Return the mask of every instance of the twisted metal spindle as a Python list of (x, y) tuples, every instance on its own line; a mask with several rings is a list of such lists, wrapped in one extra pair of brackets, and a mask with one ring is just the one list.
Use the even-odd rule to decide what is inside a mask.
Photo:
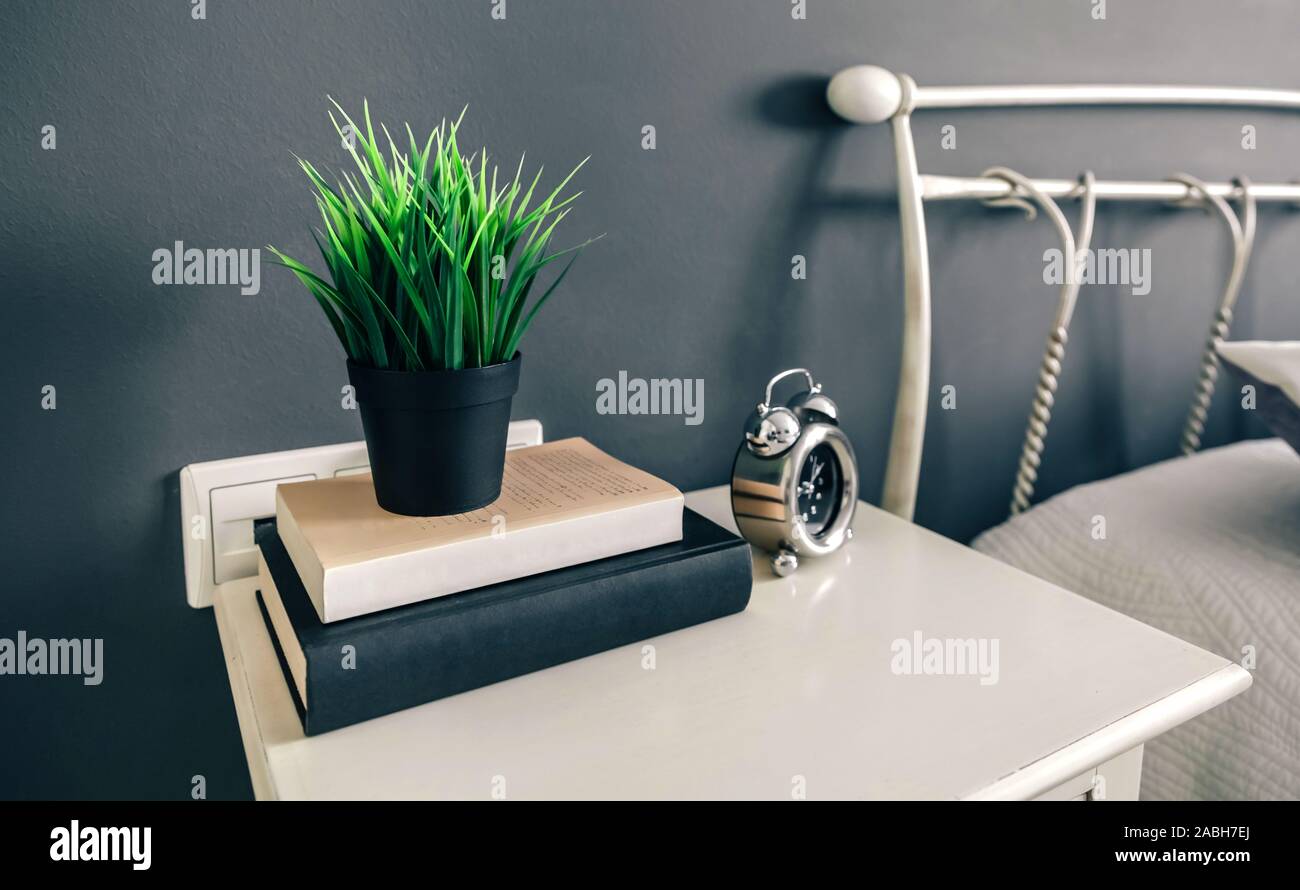
[(1081, 177), (1077, 192), (1083, 200), (1079, 235), (1077, 242), (1068, 222), (1057, 204), (1024, 176), (1006, 168), (997, 167), (986, 171), (983, 175), (1001, 178), (1012, 187), (1011, 195), (985, 202), (993, 206), (1019, 206), (1032, 218), (1035, 207), (1026, 199), (1032, 199), (1051, 219), (1062, 241), (1064, 257), (1068, 258), (1054, 322), (1049, 334), (1032, 403), (1013, 489), (1010, 511), (1013, 516), (1028, 508), (1035, 488), (1068, 339), (1068, 331), (1080, 284), (1080, 265), (1090, 245), (1095, 211), (1094, 177), (1090, 171)]
[(1068, 333), (1065, 328), (1057, 327), (1050, 332), (1039, 373), (1013, 490), (1011, 513), (1016, 514), (1028, 508), (1037, 480), (1037, 474), (1042, 458), (1060, 373), (1062, 369)]
[(1197, 381), (1180, 440), (1182, 455), (1191, 455), (1199, 449), (1216, 386), (1219, 372), (1218, 345), (1229, 336), (1234, 307), (1239, 294), (1251, 253), (1255, 236), (1256, 202), (1247, 179), (1243, 177), (1232, 180), (1243, 201), (1241, 220), (1224, 199), (1210, 193), (1205, 183), (1184, 173), (1173, 178), (1188, 187), (1189, 199), (1203, 203), (1217, 211), (1231, 230), (1234, 249), (1232, 270), (1220, 302), (1216, 309), (1201, 359)]
[(1216, 313), (1202, 356), (1192, 402), (1182, 432), (1180, 441), (1182, 454), (1186, 456), (1194, 453), (1200, 448), (1201, 440), (1216, 387), (1219, 372), (1218, 355), (1218, 345), (1228, 336), (1232, 318), (1232, 310), (1222, 306)]

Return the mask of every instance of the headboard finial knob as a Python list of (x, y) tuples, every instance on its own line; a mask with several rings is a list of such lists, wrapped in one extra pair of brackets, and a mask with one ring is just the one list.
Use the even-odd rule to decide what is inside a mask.
[(899, 111), (903, 100), (903, 88), (898, 76), (885, 68), (871, 65), (858, 65), (840, 71), (831, 80), (827, 89), (827, 97), (830, 107), (839, 115), (849, 121), (863, 124), (880, 123), (890, 119)]

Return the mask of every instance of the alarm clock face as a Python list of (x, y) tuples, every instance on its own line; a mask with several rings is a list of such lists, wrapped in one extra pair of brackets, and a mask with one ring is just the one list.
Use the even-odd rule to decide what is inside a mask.
[(804, 459), (798, 473), (797, 509), (809, 536), (818, 537), (833, 524), (839, 510), (842, 474), (838, 456), (829, 444), (823, 443), (813, 448)]
[(852, 448), (845, 434), (834, 424), (814, 422), (803, 425), (796, 441), (776, 457), (758, 453), (749, 439), (739, 447), (732, 469), (732, 512), (742, 537), (769, 553), (788, 552), (801, 556), (825, 556), (835, 551), (850, 537), (858, 490), (857, 468)]

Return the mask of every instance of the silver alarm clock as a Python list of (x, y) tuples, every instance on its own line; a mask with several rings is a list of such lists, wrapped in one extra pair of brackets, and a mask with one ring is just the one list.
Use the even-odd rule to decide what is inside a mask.
[[(852, 445), (839, 426), (837, 405), (823, 393), (808, 369), (798, 368), (781, 372), (768, 382), (764, 398), (745, 424), (745, 440), (738, 450), (733, 466), (731, 486), (732, 510), (740, 533), (750, 543), (770, 553), (771, 567), (777, 575), (786, 576), (798, 568), (798, 557), (829, 555), (851, 538), (858, 491), (858, 471)], [(772, 405), (772, 389), (783, 378), (802, 373), (809, 387), (782, 406)]]

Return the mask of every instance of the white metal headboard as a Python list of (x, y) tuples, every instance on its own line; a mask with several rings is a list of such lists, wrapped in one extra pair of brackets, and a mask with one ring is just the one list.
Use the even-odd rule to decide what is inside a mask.
[[(829, 104), (843, 119), (860, 124), (891, 123), (897, 171), (904, 278), (904, 319), (901, 368), (881, 507), (909, 520), (914, 516), (928, 403), (931, 339), (930, 279), (924, 209), (925, 200), (1010, 199), (1020, 194), (1010, 179), (992, 176), (966, 178), (920, 174), (909, 119), (916, 110), (997, 107), (1146, 105), (1157, 106), (1247, 106), (1300, 110), (1300, 90), (1221, 87), (1110, 85), (919, 86), (908, 76), (875, 66), (863, 65), (842, 70), (831, 79), (827, 92)], [(1221, 199), (1248, 196), (1255, 201), (1300, 203), (1300, 184), (1263, 184), (1205, 183), (1203, 189), (1181, 181), (1141, 182), (1095, 180), (1090, 191), (1095, 200), (1141, 200), (1196, 204), (1203, 193)], [(1080, 182), (1072, 179), (1034, 179), (1027, 182), (1047, 198), (1080, 198)]]

